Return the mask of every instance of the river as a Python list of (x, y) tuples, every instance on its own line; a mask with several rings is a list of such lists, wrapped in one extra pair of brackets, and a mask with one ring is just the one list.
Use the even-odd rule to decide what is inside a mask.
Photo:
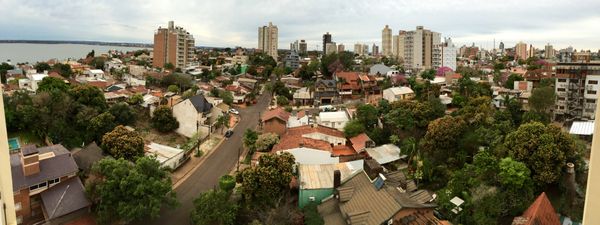
[(116, 46), (93, 45), (77, 44), (37, 44), (15, 43), (0, 43), (0, 62), (5, 62), (9, 60), (13, 63), (12, 64), (29, 62), (30, 63), (34, 63), (40, 61), (46, 61), (50, 59), (54, 59), (65, 60), (70, 58), (76, 60), (85, 57), (90, 51), (94, 50), (97, 55), (108, 52), (110, 50), (118, 50), (123, 52), (143, 49), (145, 48)]

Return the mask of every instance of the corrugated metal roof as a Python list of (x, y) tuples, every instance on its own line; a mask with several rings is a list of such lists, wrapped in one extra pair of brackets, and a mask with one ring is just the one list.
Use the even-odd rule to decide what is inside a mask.
[(575, 121), (571, 126), (570, 130), (570, 134), (583, 135), (592, 135), (594, 131), (594, 121)]
[(363, 160), (355, 160), (357, 161), (345, 162), (346, 163), (311, 165), (303, 164), (299, 165), (300, 183), (300, 189), (310, 189), (333, 188), (333, 174), (335, 170), (340, 170), (341, 180), (339, 181), (343, 182), (353, 176), (359, 172), (363, 170)]
[(384, 164), (392, 162), (400, 159), (400, 148), (392, 144), (387, 144), (385, 145), (380, 146), (373, 148), (367, 148), (366, 150), (370, 156), (374, 159), (380, 164)]

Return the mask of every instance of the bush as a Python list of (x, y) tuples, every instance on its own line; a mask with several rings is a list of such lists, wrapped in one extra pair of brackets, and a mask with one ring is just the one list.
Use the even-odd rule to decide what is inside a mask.
[(153, 116), (151, 119), (151, 123), (152, 127), (160, 131), (161, 132), (169, 132), (174, 130), (178, 128), (179, 126), (179, 122), (173, 116), (172, 110), (167, 106), (160, 106), (154, 111)]
[(219, 185), (220, 189), (224, 191), (229, 192), (235, 188), (236, 182), (235, 178), (233, 176), (229, 175), (224, 175), (220, 177), (219, 181)]
[(279, 97), (278, 95), (276, 99), (277, 105), (281, 106), (285, 106), (289, 104), (289, 99), (284, 96), (280, 95)]
[(310, 202), (309, 204), (305, 206), (303, 210), (302, 210), (304, 214), (304, 224), (307, 225), (324, 225), (324, 220), (323, 220), (318, 212), (317, 208), (317, 204), (314, 202)]

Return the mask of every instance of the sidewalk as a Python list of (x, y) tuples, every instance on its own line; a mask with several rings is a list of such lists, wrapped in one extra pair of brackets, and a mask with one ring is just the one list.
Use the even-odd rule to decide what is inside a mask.
[(172, 178), (173, 185), (173, 189), (177, 188), (187, 177), (192, 172), (200, 165), (201, 165), (204, 160), (219, 147), (221, 143), (225, 140), (223, 136), (219, 134), (212, 134), (211, 137), (200, 145), (200, 150), (204, 154), (200, 157), (195, 157), (195, 150), (191, 155), (189, 160), (183, 165), (176, 170), (171, 174)]

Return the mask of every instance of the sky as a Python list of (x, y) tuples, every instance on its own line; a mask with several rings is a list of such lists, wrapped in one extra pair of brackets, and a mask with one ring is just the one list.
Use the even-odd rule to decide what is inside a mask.
[(420, 25), (430, 30), (441, 33), (442, 37), (451, 37), (457, 46), (474, 44), (487, 49), (493, 48), (494, 39), (497, 47), (501, 40), (508, 48), (521, 41), (542, 49), (547, 42), (557, 49), (572, 46), (576, 49), (590, 49), (596, 52), (600, 47), (600, 0), (594, 0), (418, 0), (212, 0), (173, 0), (169, 1), (143, 0), (0, 0), (0, 40), (78, 40), (120, 42), (152, 43), (154, 31), (160, 26), (166, 27), (169, 20), (174, 20), (176, 25), (184, 28), (194, 36), (198, 46), (230, 47), (239, 46), (253, 48), (257, 47), (258, 28), (271, 22), (279, 28), (279, 49), (288, 49), (291, 42), (298, 39), (307, 39), (309, 49), (321, 48), (322, 34), (330, 31), (334, 42), (343, 43), (351, 51), (355, 43), (375, 44), (381, 46), (381, 31), (387, 23), (395, 35), (400, 30), (413, 30)]

